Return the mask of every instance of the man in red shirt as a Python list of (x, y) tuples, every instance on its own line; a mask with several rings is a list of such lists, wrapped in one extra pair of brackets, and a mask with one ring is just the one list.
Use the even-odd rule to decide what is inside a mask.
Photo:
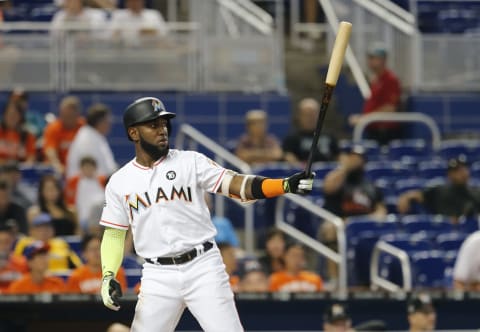
[[(387, 57), (387, 51), (384, 45), (380, 43), (375, 43), (369, 48), (368, 55), (368, 66), (372, 75), (370, 79), (371, 96), (365, 101), (362, 114), (355, 114), (350, 116), (349, 122), (353, 127), (361, 120), (364, 115), (376, 112), (394, 112), (398, 111), (398, 107), (400, 102), (401, 90), (400, 82), (394, 73), (386, 67)], [(402, 138), (402, 129), (399, 123), (391, 122), (376, 122), (369, 125), (366, 129), (366, 138), (376, 140), (381, 144), (385, 144), (394, 139)]]

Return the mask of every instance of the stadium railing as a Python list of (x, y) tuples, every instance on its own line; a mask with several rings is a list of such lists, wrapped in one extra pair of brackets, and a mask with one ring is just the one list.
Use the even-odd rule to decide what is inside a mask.
[(363, 134), (365, 130), (368, 125), (374, 122), (384, 121), (401, 122), (412, 122), (421, 123), (425, 124), (431, 133), (432, 144), (432, 148), (435, 152), (439, 150), (441, 146), (441, 138), (440, 131), (436, 123), (432, 118), (427, 115), (420, 113), (413, 112), (397, 113), (376, 112), (365, 115), (360, 121), (354, 128), (353, 135), (353, 142), (361, 142)]
[(30, 91), (53, 91), (57, 92), (93, 90), (100, 91), (239, 91), (256, 92), (285, 90), (284, 81), (283, 57), (278, 34), (243, 34), (233, 37), (226, 34), (207, 34), (202, 30), (206, 28), (197, 22), (167, 22), (168, 35), (163, 38), (144, 36), (133, 41), (127, 42), (112, 39), (106, 31), (85, 31), (84, 27), (71, 27), (58, 31), (50, 31), (50, 22), (14, 22), (1, 24), (0, 29), (3, 33), (0, 48), (0, 90), (9, 90), (15, 86), (21, 86)]
[[(293, 238), (301, 242), (319, 254), (334, 262), (338, 265), (338, 282), (336, 290), (340, 297), (346, 295), (347, 291), (347, 249), (344, 223), (341, 218), (322, 208), (316, 204), (305, 198), (293, 195), (286, 195), (278, 198), (277, 201), (275, 215), (275, 222), (277, 227)], [(291, 201), (312, 214), (319, 217), (326, 222), (333, 224), (335, 228), (338, 248), (338, 253), (333, 250), (317, 240), (307, 235), (286, 221), (284, 214), (284, 210), (286, 201)]]
[[(378, 241), (373, 250), (370, 266), (371, 286), (372, 290), (384, 289), (391, 292), (397, 292), (401, 290), (407, 291), (411, 291), (412, 287), (412, 276), (410, 263), (408, 255), (405, 251), (389, 244), (383, 241)], [(381, 276), (379, 271), (380, 259), (382, 253), (386, 253), (395, 257), (400, 261), (403, 280), (403, 284), (400, 288), (400, 286)]]

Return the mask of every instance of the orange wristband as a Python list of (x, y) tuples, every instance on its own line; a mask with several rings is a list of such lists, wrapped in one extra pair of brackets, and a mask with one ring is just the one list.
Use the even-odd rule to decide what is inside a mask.
[(261, 186), (263, 194), (268, 198), (279, 196), (285, 194), (285, 192), (283, 188), (283, 179), (266, 179), (262, 182), (262, 186)]

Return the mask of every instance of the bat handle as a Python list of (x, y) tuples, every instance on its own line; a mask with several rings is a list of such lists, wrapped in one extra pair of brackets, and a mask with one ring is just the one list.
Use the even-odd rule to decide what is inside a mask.
[(309, 153), (305, 167), (305, 174), (311, 177), (312, 173), (311, 170), (315, 151), (316, 151), (322, 128), (325, 118), (328, 106), (330, 101), (332, 97), (333, 91), (335, 86), (329, 84), (325, 84), (324, 92), (317, 121), (316, 127), (312, 141)]

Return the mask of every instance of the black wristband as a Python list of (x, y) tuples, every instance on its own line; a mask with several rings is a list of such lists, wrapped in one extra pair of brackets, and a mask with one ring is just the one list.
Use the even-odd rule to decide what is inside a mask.
[(262, 185), (263, 181), (266, 179), (265, 177), (255, 176), (253, 180), (252, 179), (251, 189), (252, 195), (254, 199), (262, 199), (267, 197), (263, 194)]

